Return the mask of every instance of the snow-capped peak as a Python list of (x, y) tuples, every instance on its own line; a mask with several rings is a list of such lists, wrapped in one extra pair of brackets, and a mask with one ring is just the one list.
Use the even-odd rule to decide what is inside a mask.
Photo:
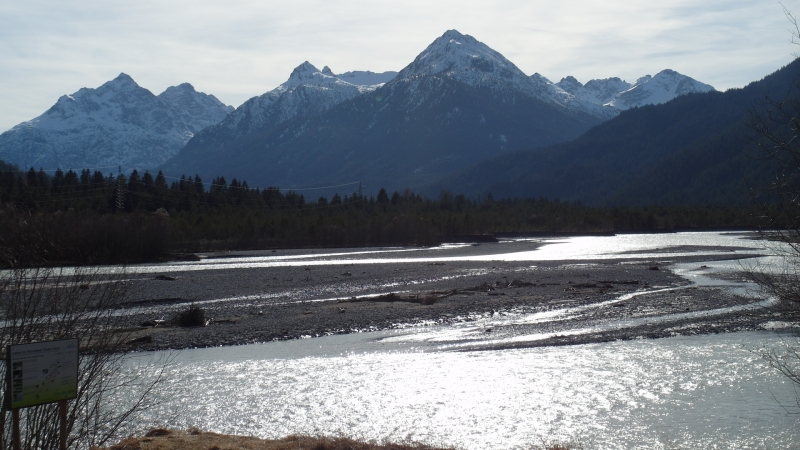
[(171, 90), (172, 89), (176, 90), (192, 92), (196, 92), (193, 86), (189, 83), (185, 82), (180, 84), (176, 86), (168, 87), (167, 90)]
[(197, 132), (222, 120), (232, 109), (212, 96), (196, 92), (191, 84), (185, 83), (168, 89), (158, 96), (139, 86), (128, 74), (122, 74), (96, 88), (82, 88), (73, 94), (61, 96), (56, 103), (42, 115), (23, 123), (0, 135), (0, 159), (25, 167), (70, 168), (94, 167), (121, 164), (148, 168), (157, 166), (173, 155)]
[[(98, 88), (98, 90), (114, 90), (114, 91), (130, 89), (139, 88), (139, 85), (134, 81), (132, 77), (124, 73), (120, 73), (117, 77), (105, 83)], [(83, 89), (79, 91), (80, 93)]]
[(598, 105), (604, 105), (614, 99), (619, 93), (629, 89), (632, 85), (617, 77), (604, 79), (593, 79), (582, 85), (578, 80), (571, 76), (567, 76), (557, 83), (556, 85), (565, 91), (587, 102)]
[(297, 116), (308, 116), (318, 114), (341, 102), (375, 89), (387, 80), (393, 78), (395, 73), (376, 74), (371, 72), (350, 72), (337, 76), (327, 65), (321, 70), (306, 60), (293, 70), (288, 80), (276, 88), (261, 95), (248, 100), (227, 117), (224, 121), (206, 131), (206, 135), (236, 137), (241, 137), (280, 123)]
[(571, 76), (564, 77), (557, 83), (553, 83), (537, 73), (530, 77), (543, 98), (563, 105), (571, 109), (581, 110), (602, 118), (608, 119), (629, 108), (651, 104), (661, 104), (688, 93), (712, 91), (714, 88), (667, 68), (654, 76), (646, 75), (640, 78), (633, 85), (617, 77), (602, 79), (593, 79), (583, 84)]
[(562, 79), (556, 84), (561, 88), (570, 93), (575, 94), (580, 88), (585, 87), (579, 81), (572, 76), (568, 76)]
[[(290, 91), (301, 86), (333, 87), (338, 86), (343, 89), (355, 89), (359, 92), (364, 92), (372, 90), (385, 81), (376, 79), (377, 77), (363, 76), (372, 72), (348, 72), (345, 76), (335, 75), (329, 67), (325, 66), (321, 71), (312, 64), (306, 61), (293, 70), (288, 80), (276, 89), (280, 92)], [(359, 74), (347, 78), (347, 74)]]
[(716, 90), (711, 86), (697, 81), (692, 78), (669, 69), (665, 69), (653, 76), (647, 75), (638, 79), (636, 83), (628, 89), (620, 93), (607, 104), (619, 110), (623, 110), (649, 104), (662, 104), (683, 94), (708, 92)]
[(302, 85), (317, 85), (324, 81), (326, 75), (321, 72), (313, 65), (307, 61), (305, 61), (293, 70), (288, 80), (283, 85), (287, 87), (294, 87)]
[(424, 77), (432, 76), (452, 78), (473, 86), (506, 87), (533, 93), (534, 87), (530, 79), (518, 68), (499, 53), (471, 36), (462, 34), (456, 30), (449, 30), (435, 40), (409, 65), (400, 72), (397, 77), (398, 82), (402, 80), (408, 81)]
[(107, 83), (126, 84), (136, 84), (132, 77), (131, 77), (127, 74), (123, 72), (121, 72), (117, 77)]

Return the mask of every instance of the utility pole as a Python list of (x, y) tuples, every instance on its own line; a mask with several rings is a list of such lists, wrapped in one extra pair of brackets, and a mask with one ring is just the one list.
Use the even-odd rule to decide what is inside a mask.
[(361, 182), (359, 182), (359, 186), (358, 190), (359, 194), (359, 198), (363, 198), (363, 191), (364, 187)]
[(119, 210), (124, 210), (124, 190), (125, 180), (124, 176), (120, 173), (117, 179), (117, 186), (116, 205)]

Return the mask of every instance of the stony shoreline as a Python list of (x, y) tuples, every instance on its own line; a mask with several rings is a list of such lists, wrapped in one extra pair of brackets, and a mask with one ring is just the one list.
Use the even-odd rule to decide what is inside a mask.
[[(756, 300), (735, 295), (730, 290), (713, 287), (691, 287), (688, 281), (669, 270), (676, 263), (710, 260), (701, 255), (659, 259), (627, 259), (569, 262), (492, 261), (491, 255), (508, 250), (501, 243), (440, 249), (386, 249), (383, 254), (353, 250), (326, 250), (316, 252), (340, 261), (336, 264), (318, 264), (319, 259), (299, 260), (291, 266), (218, 268), (214, 270), (179, 271), (172, 267), (169, 272), (138, 275), (128, 278), (129, 293), (121, 312), (132, 329), (129, 349), (141, 351), (235, 345), (356, 332), (402, 328), (411, 326), (460, 323), (498, 315), (528, 314), (563, 308), (586, 309), (566, 320), (537, 324), (517, 324), (486, 330), (491, 336), (548, 333), (553, 336), (523, 346), (565, 345), (625, 339), (662, 337), (760, 329), (774, 312), (764, 309), (707, 316), (702, 312), (751, 303)], [(203, 309), (208, 325), (201, 327), (180, 327), (169, 324), (171, 319), (192, 305)], [(227, 253), (225, 260), (236, 263), (264, 255), (290, 259), (310, 252), (298, 251)], [(626, 321), (627, 325), (578, 334), (559, 333), (611, 321)], [(441, 256), (452, 258), (482, 254), (483, 261), (464, 261), (430, 258)], [(514, 243), (514, 251), (536, 249), (540, 243)], [(614, 301), (622, 295), (640, 292), (629, 301)], [(671, 314), (683, 315), (661, 323), (657, 317)], [(364, 263), (364, 253), (382, 260)], [(582, 308), (610, 301), (609, 306)], [(733, 254), (711, 259), (737, 259)]]

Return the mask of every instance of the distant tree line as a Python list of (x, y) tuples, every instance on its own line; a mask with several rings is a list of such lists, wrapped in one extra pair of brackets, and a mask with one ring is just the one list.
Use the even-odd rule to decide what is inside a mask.
[(34, 260), (29, 243), (37, 241), (36, 258), (44, 257), (53, 264), (74, 263), (83, 264), (152, 261), (174, 254), (227, 249), (401, 245), (432, 245), (464, 236), (500, 233), (590, 233), (758, 226), (758, 218), (752, 209), (740, 206), (668, 207), (594, 207), (541, 198), (495, 199), (490, 195), (475, 199), (442, 191), (438, 198), (424, 198), (410, 190), (390, 193), (381, 188), (376, 196), (362, 196), (355, 192), (310, 200), (296, 191), (283, 191), (276, 187), (250, 188), (246, 181), (217, 177), (207, 184), (199, 176), (170, 178), (161, 173), (104, 174), (98, 171), (23, 171), (0, 161), (0, 266)]

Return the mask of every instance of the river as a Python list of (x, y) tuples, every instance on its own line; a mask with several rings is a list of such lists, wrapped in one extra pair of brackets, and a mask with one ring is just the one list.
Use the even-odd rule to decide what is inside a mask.
[[(504, 313), (454, 325), (415, 326), (400, 330), (349, 334), (251, 345), (185, 350), (175, 355), (160, 391), (161, 404), (145, 412), (135, 428), (123, 430), (126, 435), (150, 426), (197, 427), (205, 430), (276, 438), (295, 433), (341, 435), (364, 439), (423, 442), (469, 449), (509, 449), (556, 442), (574, 442), (588, 449), (759, 448), (800, 448), (800, 417), (794, 385), (764, 362), (759, 352), (766, 349), (781, 351), (785, 342), (794, 342), (790, 329), (778, 320), (765, 326), (783, 331), (754, 331), (536, 348), (494, 349), (498, 343), (536, 340), (542, 337), (526, 335), (487, 337), (484, 330), (510, 323), (556, 320), (575, 311), (553, 311), (544, 316)], [(670, 269), (700, 285), (756, 294), (747, 282), (715, 277), (754, 264), (770, 267), (776, 258), (747, 259), (742, 262), (717, 260), (721, 254), (767, 254), (763, 243), (730, 233), (680, 233), (676, 234), (570, 238), (546, 241), (544, 246), (527, 252), (500, 251), (493, 247), (492, 254), (461, 256), (401, 249), (320, 254), (308, 252), (286, 256), (221, 259), (133, 267), (139, 273), (223, 268), (326, 264), (386, 264), (410, 260), (437, 261), (477, 258), (487, 261), (571, 261), (657, 257), (663, 259), (688, 254), (709, 256), (707, 264), (675, 265)], [(126, 364), (125, 373), (153, 377), (149, 360), (170, 354), (155, 352), (134, 357)], [(631, 325), (617, 321), (602, 326), (623, 327)], [(120, 396), (110, 406), (127, 401)], [(667, 316), (650, 320), (673, 320)]]

